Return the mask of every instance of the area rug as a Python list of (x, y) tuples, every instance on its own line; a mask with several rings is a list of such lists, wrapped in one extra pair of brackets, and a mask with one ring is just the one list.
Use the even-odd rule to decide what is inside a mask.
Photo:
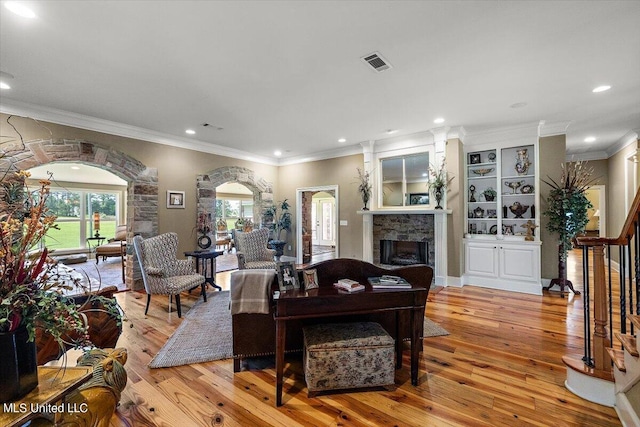
[(236, 254), (225, 254), (216, 258), (216, 273), (238, 269), (238, 263)]
[[(208, 293), (208, 301), (199, 300), (186, 314), (183, 321), (173, 334), (148, 365), (151, 368), (159, 368), (177, 366), (226, 359), (232, 357), (232, 333), (231, 316), (229, 308), (229, 291)], [(424, 337), (435, 337), (449, 334), (446, 330), (425, 317), (424, 322)]]
[(229, 291), (207, 293), (208, 301), (198, 300), (186, 314), (183, 321), (149, 364), (149, 368), (158, 368), (176, 366), (225, 359), (232, 356), (232, 331), (231, 316), (229, 308)]

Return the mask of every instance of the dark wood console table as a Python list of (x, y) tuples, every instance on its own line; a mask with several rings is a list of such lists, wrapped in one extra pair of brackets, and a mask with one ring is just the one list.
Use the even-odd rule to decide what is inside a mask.
[[(406, 310), (410, 311), (411, 331), (411, 381), (413, 385), (418, 385), (418, 367), (420, 347), (419, 342), (421, 329), (424, 319), (425, 305), (420, 301), (426, 301), (428, 290), (424, 288), (396, 289), (381, 289), (373, 290), (370, 285), (366, 284), (366, 290), (353, 293), (344, 293), (331, 286), (324, 286), (308, 291), (297, 290), (281, 293), (278, 299), (274, 300), (275, 307), (274, 318), (276, 322), (276, 406), (282, 406), (282, 399), (284, 356), (287, 320), (320, 318), (336, 316), (357, 315), (388, 311), (396, 312), (396, 337), (399, 337), (399, 313)], [(402, 340), (396, 338), (396, 365), (398, 369), (402, 366)]]

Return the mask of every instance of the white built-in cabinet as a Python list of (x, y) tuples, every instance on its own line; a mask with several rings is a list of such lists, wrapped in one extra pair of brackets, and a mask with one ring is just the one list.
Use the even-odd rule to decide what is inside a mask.
[[(541, 280), (539, 224), (539, 185), (538, 146), (536, 138), (529, 143), (515, 145), (501, 144), (493, 146), (487, 145), (467, 149), (465, 153), (465, 181), (466, 185), (465, 206), (465, 236), (463, 240), (464, 262), (463, 284), (468, 284), (528, 293), (541, 294), (542, 289)], [(532, 230), (532, 235), (527, 237), (528, 228)]]

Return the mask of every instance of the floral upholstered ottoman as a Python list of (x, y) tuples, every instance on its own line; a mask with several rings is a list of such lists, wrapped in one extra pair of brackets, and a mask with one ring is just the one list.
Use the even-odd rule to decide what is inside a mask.
[(309, 397), (313, 397), (319, 391), (381, 386), (392, 390), (394, 386), (395, 364), (394, 340), (378, 323), (370, 322), (356, 322), (352, 323), (321, 324), (303, 327), (304, 341), (304, 368)]

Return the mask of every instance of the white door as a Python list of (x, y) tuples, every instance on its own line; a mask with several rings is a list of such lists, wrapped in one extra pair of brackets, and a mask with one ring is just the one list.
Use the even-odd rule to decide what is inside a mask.
[(335, 244), (334, 214), (335, 208), (335, 202), (333, 198), (328, 198), (326, 199), (322, 199), (314, 200), (312, 204), (312, 240), (314, 245), (327, 246), (334, 246)]

